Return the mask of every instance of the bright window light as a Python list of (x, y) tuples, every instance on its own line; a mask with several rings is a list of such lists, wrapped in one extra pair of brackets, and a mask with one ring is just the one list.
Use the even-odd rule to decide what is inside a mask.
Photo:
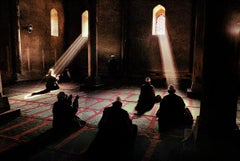
[(52, 9), (50, 13), (51, 27), (51, 36), (58, 36), (59, 35), (58, 26), (58, 14), (56, 9)]
[(164, 35), (165, 33), (165, 16), (161, 15), (157, 18), (156, 25), (156, 35)]
[(86, 12), (83, 12), (82, 17), (82, 37), (88, 37), (88, 11), (84, 11)]
[(159, 5), (157, 5), (153, 10), (153, 16), (152, 20), (153, 18), (152, 25), (152, 35), (164, 35), (165, 33), (165, 8), (163, 6)]

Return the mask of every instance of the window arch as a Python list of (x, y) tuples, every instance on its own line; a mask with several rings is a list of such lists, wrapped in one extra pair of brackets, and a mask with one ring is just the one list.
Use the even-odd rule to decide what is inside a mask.
[(88, 11), (84, 11), (82, 14), (82, 37), (88, 37)]
[(50, 15), (50, 19), (51, 23), (50, 21), (51, 27), (51, 36), (58, 36), (59, 34), (59, 32), (58, 27), (59, 29), (58, 22), (58, 13), (56, 9), (54, 7), (52, 10), (51, 8)]
[(152, 35), (164, 35), (165, 33), (165, 8), (161, 5), (156, 5), (158, 6), (154, 7), (153, 12), (152, 28)]

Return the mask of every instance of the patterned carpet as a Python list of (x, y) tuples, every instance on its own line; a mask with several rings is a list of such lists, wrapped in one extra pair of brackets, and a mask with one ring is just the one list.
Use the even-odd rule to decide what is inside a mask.
[[(0, 148), (4, 157), (8, 156), (8, 160), (14, 160), (22, 158), (22, 160), (37, 161), (35, 160), (44, 161), (73, 161), (81, 159), (81, 154), (88, 146), (94, 137), (97, 131), (97, 125), (102, 115), (102, 112), (105, 107), (110, 106), (117, 96), (122, 97), (123, 108), (128, 111), (133, 120), (133, 123), (138, 124), (138, 135), (134, 151), (134, 161), (162, 161), (167, 160), (171, 151), (182, 142), (184, 138), (188, 137), (192, 129), (188, 129), (182, 130), (176, 129), (168, 133), (162, 134), (158, 134), (158, 128), (157, 121), (155, 114), (160, 104), (155, 104), (154, 108), (138, 118), (134, 116), (134, 108), (137, 102), (138, 96), (140, 91), (138, 86), (123, 86), (112, 88), (100, 88), (93, 90), (82, 90), (81, 85), (74, 83), (61, 83), (59, 90), (53, 91), (40, 95), (31, 96), (31, 93), (43, 90), (44, 88), (44, 84), (40, 82), (23, 82), (4, 88), (4, 95), (8, 97), (11, 109), (21, 109), (21, 116), (0, 126)], [(74, 96), (79, 95), (79, 110), (77, 114), (79, 117), (88, 122), (86, 126), (63, 137), (54, 142), (49, 141), (49, 136), (48, 134), (52, 127), (52, 105), (57, 99), (56, 94), (61, 91)], [(199, 113), (200, 101), (196, 99), (189, 99), (184, 91), (177, 91), (177, 94), (183, 97), (186, 105), (192, 113), (195, 120)], [(160, 88), (156, 88), (156, 94), (163, 96), (166, 94), (166, 89)], [(33, 153), (29, 154), (27, 151), (32, 148), (38, 149)], [(42, 148), (40, 151), (36, 146), (36, 145)], [(22, 146), (29, 147), (24, 149), (21, 148)], [(10, 155), (15, 153), (19, 156)], [(16, 149), (14, 151), (10, 149)]]

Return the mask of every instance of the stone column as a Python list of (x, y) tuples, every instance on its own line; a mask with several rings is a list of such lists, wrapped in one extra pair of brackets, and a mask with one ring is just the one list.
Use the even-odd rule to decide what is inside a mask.
[(100, 80), (98, 74), (98, 62), (97, 37), (97, 10), (98, 2), (95, 0), (89, 0), (89, 4), (88, 2), (89, 8), (89, 37), (88, 35), (89, 42), (88, 47), (90, 68), (90, 75), (85, 82), (88, 87), (94, 87), (100, 85)]
[(0, 72), (0, 114), (6, 111), (10, 110), (10, 105), (9, 104), (8, 97), (5, 97), (3, 94), (2, 82), (1, 75), (1, 70)]
[(202, 88), (202, 73), (203, 57), (204, 37), (204, 28), (205, 24), (204, 9), (205, 5), (204, 1), (200, 0), (196, 1), (195, 1), (194, 5), (195, 11), (192, 12), (195, 14), (194, 25), (193, 45), (193, 62), (192, 77), (192, 81), (191, 88), (187, 89), (187, 93), (188, 97), (197, 98), (198, 98), (201, 96)]
[(1, 74), (1, 70), (0, 73), (0, 97), (2, 97), (3, 93), (2, 83)]
[(91, 77), (95, 78), (97, 75), (97, 60), (96, 43), (96, 36), (97, 38), (96, 32), (96, 28), (97, 24), (96, 19), (96, 5), (97, 5), (95, 0), (90, 0), (89, 3), (89, 37), (90, 47), (91, 63)]
[(213, 1), (206, 1), (205, 10), (204, 44), (203, 59), (203, 80), (202, 82), (203, 86), (201, 99), (200, 112), (199, 118), (197, 124), (197, 141), (201, 142), (207, 138), (211, 140), (217, 138), (222, 140), (226, 139), (232, 139), (236, 129), (236, 122), (237, 100), (238, 99), (237, 88), (238, 83), (237, 76), (239, 71), (237, 66), (238, 62), (240, 34), (239, 16), (240, 12), (238, 9), (240, 6), (240, 2), (234, 1), (227, 1), (221, 0), (216, 3)]

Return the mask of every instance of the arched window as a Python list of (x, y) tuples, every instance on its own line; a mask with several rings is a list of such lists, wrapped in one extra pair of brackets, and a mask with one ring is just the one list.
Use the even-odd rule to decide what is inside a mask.
[(88, 37), (88, 11), (84, 11), (82, 15), (82, 37)]
[(163, 6), (159, 5), (157, 5), (153, 10), (153, 14), (152, 29), (152, 34), (155, 35), (164, 35), (165, 33), (165, 26), (166, 28), (165, 21), (165, 8)]
[(59, 29), (58, 24), (58, 14), (57, 10), (53, 8), (54, 9), (51, 9), (50, 15), (50, 19), (51, 23), (50, 21), (51, 27), (51, 36), (58, 36), (59, 34), (59, 32), (58, 27)]

